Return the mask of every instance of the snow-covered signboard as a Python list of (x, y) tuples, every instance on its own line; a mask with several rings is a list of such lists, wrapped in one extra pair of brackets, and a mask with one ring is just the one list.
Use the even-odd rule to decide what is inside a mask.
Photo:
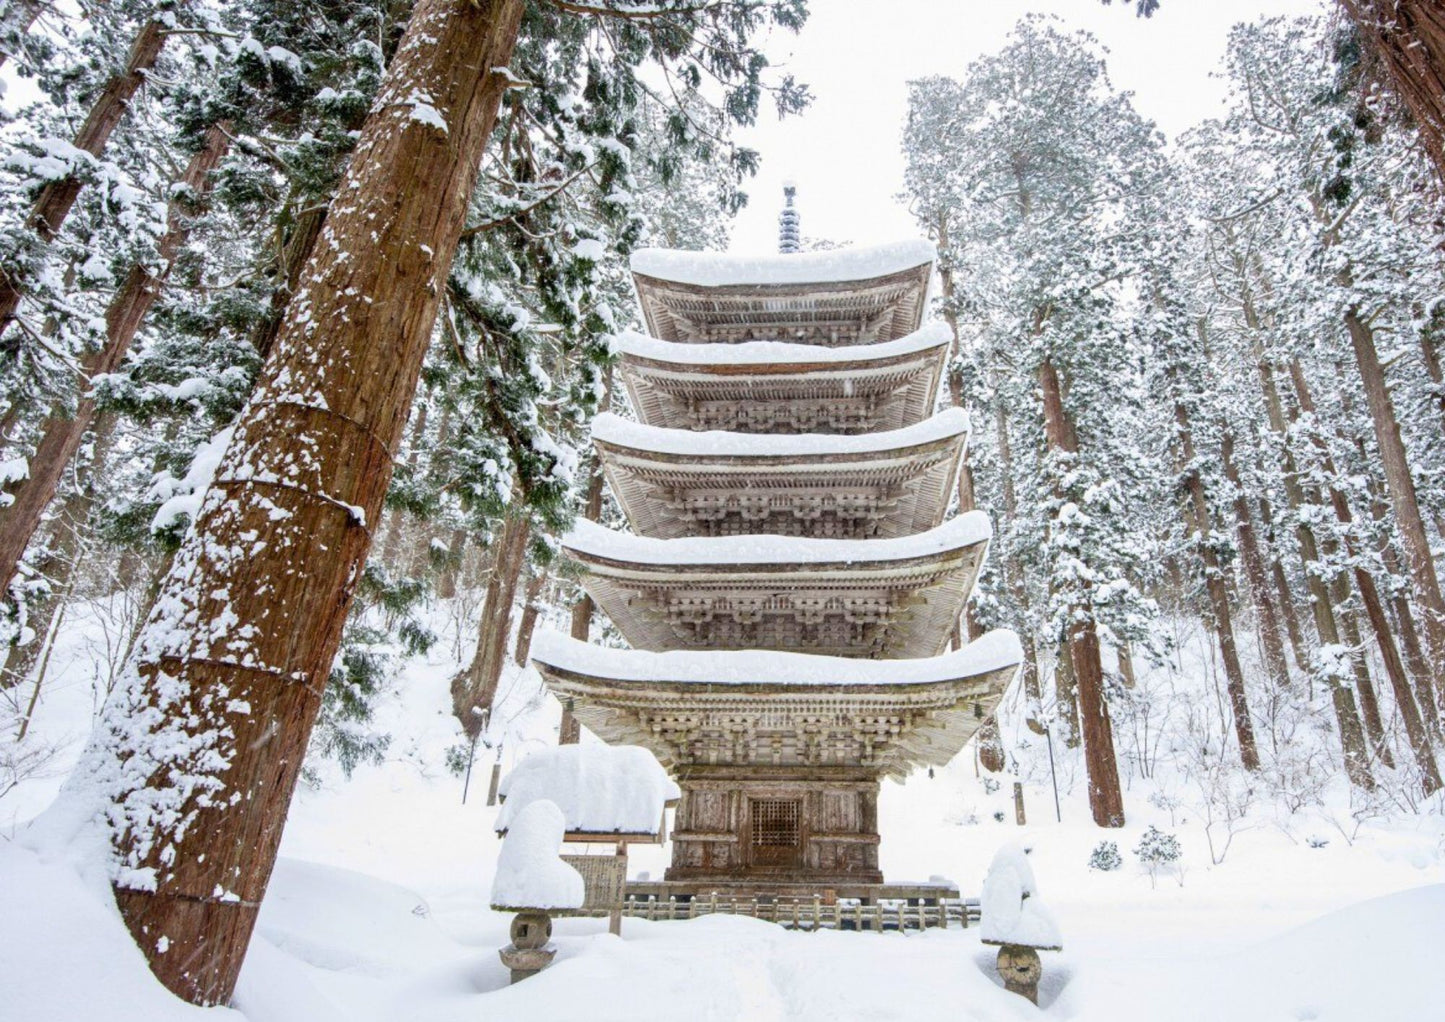
[(497, 789), (504, 802), (495, 824), (498, 834), (505, 834), (520, 812), (533, 801), (546, 800), (555, 803), (564, 815), (568, 841), (614, 840), (623, 839), (633, 842), (662, 842), (664, 809), (678, 799), (681, 792), (652, 753), (640, 747), (591, 743), (560, 746), (531, 754), (514, 768)]

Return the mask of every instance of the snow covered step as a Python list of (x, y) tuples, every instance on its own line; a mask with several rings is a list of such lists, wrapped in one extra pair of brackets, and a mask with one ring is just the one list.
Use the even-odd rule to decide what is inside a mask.
[(562, 547), (588, 571), (581, 582), (635, 648), (657, 650), (697, 648), (778, 649), (845, 656), (904, 658), (936, 655), (944, 649), (971, 590), (991, 536), (990, 520), (981, 512), (971, 512), (918, 535), (880, 540), (833, 540), (764, 535), (717, 538), (654, 539), (616, 532), (581, 519), (563, 540)]
[(968, 415), (960, 409), (950, 409), (912, 427), (858, 436), (818, 435), (778, 435), (662, 429), (603, 413), (593, 421), (592, 438), (612, 488), (636, 533), (655, 538), (765, 534), (851, 539), (899, 537), (938, 527), (949, 502), (968, 435)]

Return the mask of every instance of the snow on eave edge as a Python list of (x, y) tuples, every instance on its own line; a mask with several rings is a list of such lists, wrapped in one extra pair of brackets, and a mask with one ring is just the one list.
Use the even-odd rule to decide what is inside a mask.
[(781, 255), (743, 255), (645, 247), (632, 253), (630, 264), (633, 274), (675, 283), (706, 287), (758, 285), (799, 285), (866, 281), (932, 264), (936, 257), (935, 245), (925, 240), (915, 239), (880, 245)]
[(889, 686), (946, 683), (1016, 668), (1023, 658), (1021, 643), (1014, 631), (994, 629), (958, 650), (925, 659), (871, 660), (768, 650), (650, 651), (612, 649), (583, 642), (555, 630), (543, 629), (534, 637), (531, 659), (555, 669), (591, 677), (621, 681), (696, 684), (723, 684)]
[(941, 556), (992, 540), (992, 525), (986, 513), (974, 509), (925, 532), (887, 539), (823, 539), (770, 535), (657, 539), (614, 530), (579, 517), (560, 543), (573, 556), (620, 562), (674, 566), (843, 564), (858, 565)]
[(698, 431), (652, 426), (623, 418), (613, 413), (600, 413), (591, 421), (591, 436), (594, 441), (630, 450), (654, 454), (713, 458), (779, 457), (794, 458), (848, 455), (883, 455), (969, 436), (968, 414), (960, 407), (946, 409), (920, 422), (899, 429), (852, 435), (826, 434), (765, 434), (719, 431)]
[(612, 338), (612, 350), (619, 355), (671, 364), (744, 366), (748, 365), (849, 363), (875, 361), (928, 351), (951, 344), (952, 332), (944, 321), (935, 320), (924, 324), (920, 329), (895, 340), (834, 347), (786, 341), (750, 341), (728, 344), (690, 343), (662, 340), (634, 330), (621, 331)]

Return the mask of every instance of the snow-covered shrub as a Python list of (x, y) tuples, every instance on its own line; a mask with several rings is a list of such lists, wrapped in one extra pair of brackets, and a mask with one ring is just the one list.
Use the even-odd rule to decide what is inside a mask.
[(1093, 849), (1088, 862), (1088, 868), (1105, 872), (1118, 870), (1122, 865), (1122, 858), (1118, 849), (1117, 843), (1110, 841), (1102, 841)]
[(1163, 832), (1151, 825), (1141, 838), (1133, 852), (1150, 875), (1152, 886), (1157, 884), (1157, 875), (1162, 870), (1173, 869), (1177, 871), (1177, 865), (1182, 856), (1182, 850), (1176, 835)]

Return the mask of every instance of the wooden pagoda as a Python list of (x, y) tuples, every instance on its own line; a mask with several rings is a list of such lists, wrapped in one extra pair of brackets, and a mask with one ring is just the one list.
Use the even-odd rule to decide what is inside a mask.
[(609, 486), (631, 526), (625, 534), (583, 521), (564, 539), (564, 550), (584, 568), (583, 584), (633, 648), (603, 649), (549, 632), (534, 643), (533, 662), (579, 720), (607, 742), (644, 745), (675, 775), (682, 792), (672, 835), (672, 861), (664, 882), (631, 886), (684, 897), (718, 891), (745, 897), (797, 897), (830, 892), (867, 901), (920, 893), (884, 885), (878, 858), (877, 798), (881, 779), (950, 761), (993, 709), (1021, 659), (1016, 636), (995, 631), (956, 651), (948, 649), (991, 537), (987, 516), (973, 511), (945, 520), (967, 438), (967, 418), (957, 409), (934, 414), (949, 337), (946, 328), (922, 323), (933, 260), (931, 245), (911, 244), (755, 259), (648, 249), (633, 256), (634, 279), (649, 336), (626, 334), (619, 341), (619, 371), (640, 422), (600, 415), (592, 434)]

